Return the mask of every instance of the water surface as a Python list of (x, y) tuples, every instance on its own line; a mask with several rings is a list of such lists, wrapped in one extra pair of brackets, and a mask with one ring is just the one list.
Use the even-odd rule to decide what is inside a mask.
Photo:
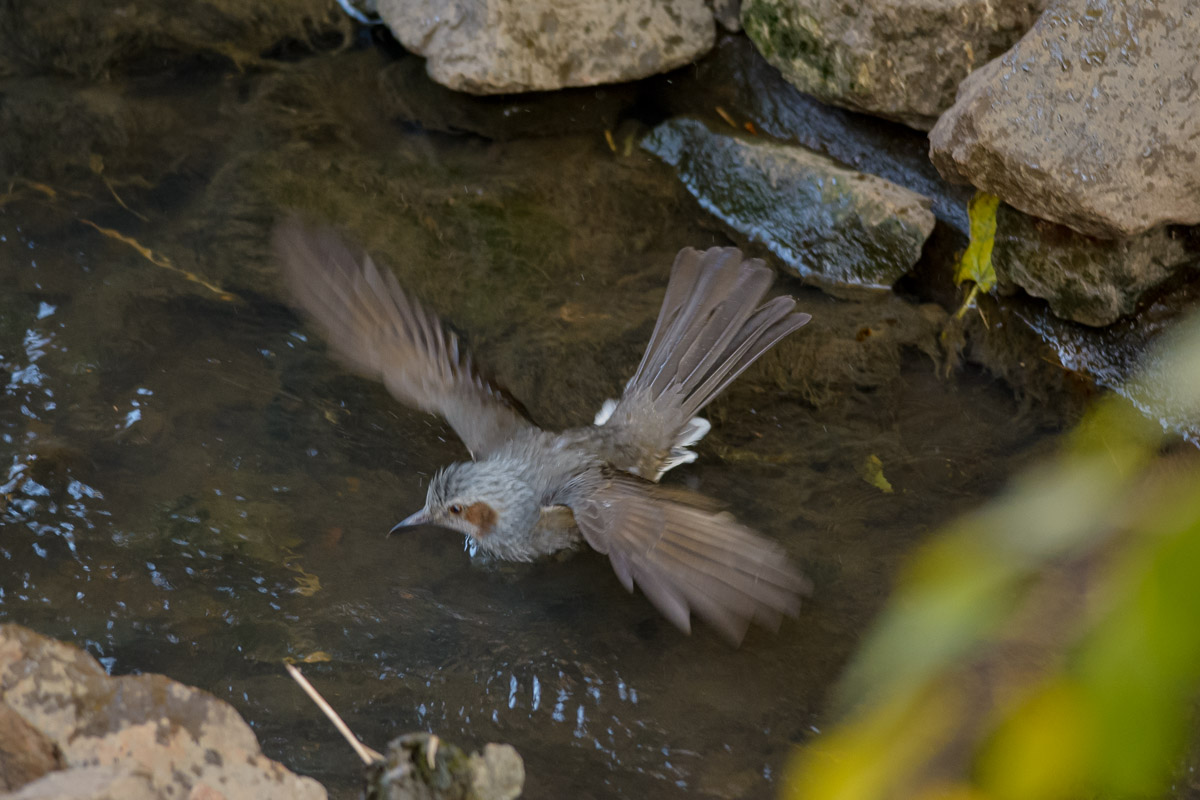
[[(579, 424), (618, 389), (640, 358), (677, 248), (731, 243), (660, 164), (636, 150), (612, 152), (600, 129), (497, 141), (400, 125), (376, 102), (382, 53), (347, 52), (247, 75), (211, 65), (118, 81), (100, 89), (129, 114), (112, 118), (129, 128), (97, 144), (107, 168), (35, 138), (28, 167), (0, 206), (0, 455), (6, 507), (0, 521), (0, 617), (82, 645), (114, 673), (158, 671), (228, 699), (254, 726), (268, 755), (327, 784), (336, 798), (355, 795), (357, 760), (279, 667), (292, 657), (365, 741), (377, 748), (404, 731), (431, 730), (468, 747), (495, 740), (513, 743), (527, 762), (527, 797), (771, 797), (792, 745), (818, 734), (831, 685), (888, 591), (902, 556), (937, 526), (986, 498), (1049, 444), (1053, 414), (1019, 404), (1005, 386), (968, 367), (945, 379), (928, 354), (933, 329), (907, 300), (840, 302), (784, 278), (814, 321), (712, 407), (713, 433), (700, 446), (701, 461), (673, 472), (668, 480), (720, 498), (743, 520), (783, 544), (815, 582), (815, 597), (776, 634), (756, 629), (738, 651), (701, 626), (689, 638), (665, 623), (642, 596), (626, 594), (602, 557), (587, 553), (531, 565), (496, 565), (469, 558), (457, 536), (429, 528), (385, 539), (387, 528), (422, 504), (429, 475), (466, 453), (444, 423), (396, 404), (380, 386), (346, 373), (284, 303), (267, 248), (271, 223), (290, 206), (336, 222), (389, 261), (403, 280), (462, 331), (491, 369), (547, 425)], [(873, 455), (895, 491), (887, 494), (861, 475)], [(633, 135), (655, 111), (631, 108), (620, 129)]]

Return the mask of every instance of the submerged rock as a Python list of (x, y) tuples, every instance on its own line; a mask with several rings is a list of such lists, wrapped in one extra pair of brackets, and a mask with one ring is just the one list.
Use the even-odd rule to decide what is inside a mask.
[(765, 246), (804, 279), (831, 290), (854, 288), (887, 289), (914, 265), (934, 225), (929, 199), (877, 177), (849, 170), (818, 154), (796, 146), (715, 133), (699, 121), (678, 118), (662, 124), (645, 137), (642, 146), (675, 168), (681, 180), (701, 205), (738, 233)]
[(378, 13), (405, 47), (428, 58), (427, 69), (432, 79), (452, 89), (478, 94), (536, 91), (634, 80), (685, 65), (711, 49), (716, 34), (712, 9), (702, 0), (623, 0), (618, 3), (588, 0), (564, 7), (549, 0), (378, 0)]
[(1034, 296), (1044, 298), (1056, 315), (1092, 326), (1107, 325), (1135, 310), (1140, 299), (1149, 290), (1159, 285), (1182, 266), (1200, 263), (1200, 232), (1185, 228), (1159, 228), (1138, 236), (1114, 241), (1091, 238), (1060, 225), (1035, 219), (1001, 203), (998, 213), (992, 261), (1000, 281), (1018, 285)]
[(0, 176), (54, 182), (66, 176), (81, 177), (101, 173), (139, 174), (150, 180), (157, 177), (166, 153), (186, 151), (194, 135), (194, 120), (187, 119), (156, 97), (134, 97), (107, 82), (81, 89), (75, 80), (51, 76), (11, 80), (0, 88)]
[(308, 44), (328, 37), (332, 44), (348, 40), (353, 24), (333, 0), (207, 0), (203, 3), (164, 4), (158, 0), (92, 0), (82, 3), (0, 3), (0, 43), (12, 64), (36, 72), (50, 72), (94, 78), (120, 66), (136, 69), (140, 63), (152, 60), (152, 69), (161, 71), (163, 54), (225, 56), (240, 65), (254, 62), (270, 50), (294, 43)]
[(60, 752), (63, 769), (47, 772), (12, 795), (13, 800), (49, 798), (118, 798), (136, 800), (170, 797), (191, 798), (325, 800), (325, 790), (313, 779), (298, 776), (263, 755), (252, 730), (226, 702), (160, 675), (109, 677), (94, 658), (80, 650), (12, 624), (0, 625), (0, 703), (47, 739)]
[(760, 385), (730, 386), (730, 399), (717, 401), (715, 415), (728, 406), (743, 409), (761, 401), (761, 384), (782, 387), (790, 394), (794, 393), (815, 408), (824, 408), (844, 402), (859, 390), (880, 391), (900, 380), (906, 358), (918, 353), (935, 365), (942, 364), (943, 356), (938, 338), (948, 318), (942, 306), (931, 303), (916, 305), (892, 293), (882, 293), (862, 298), (830, 302), (828, 306), (806, 305), (813, 313), (813, 336), (787, 338), (766, 355), (751, 374), (759, 379)]
[(763, 54), (791, 83), (825, 101), (902, 122), (927, 131), (941, 113), (953, 103), (957, 86), (970, 72), (1007, 50), (1033, 23), (1047, 0), (876, 0), (851, 6), (839, 0), (747, 0), (741, 8), (742, 25)]
[(1091, 0), (1064, 0), (1048, 10), (1008, 53), (970, 75), (961, 87), (955, 105), (942, 117), (930, 135), (932, 159), (946, 178), (969, 183), (1028, 213), (1097, 237), (1133, 236), (1165, 223), (1200, 224), (1200, 93), (1195, 90), (1200, 59), (1200, 1), (1168, 0), (1152, 4)]

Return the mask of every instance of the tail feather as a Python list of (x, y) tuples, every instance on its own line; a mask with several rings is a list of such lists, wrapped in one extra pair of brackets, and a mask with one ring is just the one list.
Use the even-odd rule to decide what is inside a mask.
[(684, 413), (690, 415), (698, 412), (702, 406), (718, 395), (763, 354), (788, 335), (809, 321), (811, 315), (795, 312), (795, 300), (790, 297), (778, 297), (757, 309), (739, 332), (737, 340), (726, 349), (722, 369), (713, 372), (706, 381), (689, 394), (689, 401), (683, 408)]
[(669, 389), (675, 392), (692, 388), (688, 381), (712, 368), (722, 354), (724, 342), (736, 334), (741, 325), (770, 285), (771, 273), (767, 269), (755, 270), (752, 264), (742, 262), (739, 251), (730, 248), (710, 250), (702, 254), (690, 249), (682, 252), (673, 269), (668, 285), (681, 284), (681, 291), (687, 292), (682, 302), (668, 310), (672, 322), (658, 341), (653, 340), (647, 351), (647, 370), (635, 372), (634, 381), (649, 377), (652, 396), (656, 399)]
[(756, 272), (747, 274), (742, 274), (743, 281), (733, 289), (730, 295), (721, 301), (708, 318), (703, 320), (693, 340), (681, 357), (675, 373), (680, 383), (680, 393), (690, 396), (701, 381), (715, 369), (719, 369), (727, 354), (727, 348), (743, 331), (743, 326), (755, 309), (756, 304), (769, 287), (772, 275)]
[(701, 252), (689, 248), (681, 251), (673, 266), (660, 313), (643, 358), (619, 401), (602, 423), (622, 428), (631, 458), (630, 470), (653, 480), (673, 466), (695, 459), (687, 448), (707, 432), (707, 422), (692, 418), (751, 364), (784, 337), (809, 321), (810, 315), (796, 312), (794, 299), (781, 296), (759, 306), (773, 279), (774, 272), (757, 259), (745, 260), (736, 248), (714, 248)]

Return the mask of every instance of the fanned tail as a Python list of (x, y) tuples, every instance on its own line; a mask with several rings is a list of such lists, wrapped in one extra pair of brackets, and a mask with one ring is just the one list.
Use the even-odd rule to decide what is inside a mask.
[(602, 409), (595, 422), (620, 428), (628, 447), (631, 472), (655, 481), (670, 468), (696, 459), (690, 448), (709, 431), (709, 422), (694, 416), (767, 350), (811, 319), (808, 314), (795, 311), (795, 299), (783, 295), (760, 305), (775, 275), (760, 259), (745, 260), (737, 248), (713, 248), (703, 252), (688, 248), (681, 251), (674, 264), (656, 325), (642, 360), (619, 401)]

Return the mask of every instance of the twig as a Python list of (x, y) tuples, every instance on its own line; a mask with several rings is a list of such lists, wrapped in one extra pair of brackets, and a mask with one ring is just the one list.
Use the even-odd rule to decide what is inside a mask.
[(285, 667), (293, 678), (333, 724), (355, 751), (366, 765), (383, 760), (382, 754), (362, 744), (336, 712), (294, 665), (285, 662)]

